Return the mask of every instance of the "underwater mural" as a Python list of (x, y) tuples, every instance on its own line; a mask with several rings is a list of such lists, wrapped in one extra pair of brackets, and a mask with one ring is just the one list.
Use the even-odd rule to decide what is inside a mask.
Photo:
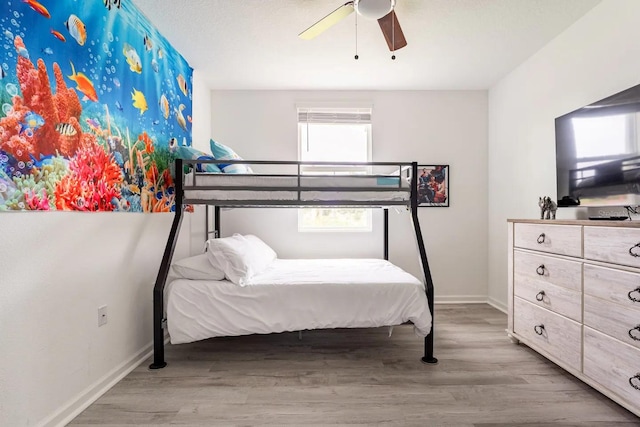
[(113, 0), (93, 1), (69, 0), (7, 0), (0, 14), (0, 42), (3, 46), (0, 61), (0, 211), (53, 210), (151, 212), (175, 211), (172, 163), (179, 145), (191, 145), (192, 68), (130, 1)]

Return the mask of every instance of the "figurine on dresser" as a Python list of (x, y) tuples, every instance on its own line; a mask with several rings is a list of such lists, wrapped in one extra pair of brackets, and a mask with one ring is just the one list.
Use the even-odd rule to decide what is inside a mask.
[(539, 197), (538, 207), (539, 206), (541, 211), (540, 215), (540, 219), (551, 219), (555, 220), (556, 218), (557, 203), (553, 201), (549, 196)]

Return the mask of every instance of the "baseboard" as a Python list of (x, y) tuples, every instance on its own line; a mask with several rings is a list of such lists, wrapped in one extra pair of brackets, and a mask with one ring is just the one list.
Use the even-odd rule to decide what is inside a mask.
[(503, 303), (491, 297), (488, 297), (486, 302), (493, 307), (502, 312), (506, 314), (508, 313), (507, 306)]
[(65, 426), (110, 389), (153, 354), (153, 343), (150, 343), (129, 359), (119, 365), (96, 382), (95, 384), (88, 387), (82, 392), (70, 400), (62, 407), (38, 425), (42, 426)]
[(448, 296), (440, 297), (436, 296), (434, 303), (437, 304), (480, 304), (482, 303), (487, 304), (506, 314), (507, 312), (507, 308), (504, 304), (497, 300), (493, 298), (485, 296)]
[(434, 301), (435, 304), (458, 304), (473, 303), (471, 304), (487, 303), (487, 296), (475, 295), (451, 296), (440, 296), (436, 295)]

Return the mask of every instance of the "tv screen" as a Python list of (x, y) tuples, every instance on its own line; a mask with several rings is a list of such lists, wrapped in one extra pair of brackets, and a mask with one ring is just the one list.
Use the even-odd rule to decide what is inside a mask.
[(556, 150), (556, 170), (558, 206), (640, 206), (640, 85), (638, 85), (555, 119)]

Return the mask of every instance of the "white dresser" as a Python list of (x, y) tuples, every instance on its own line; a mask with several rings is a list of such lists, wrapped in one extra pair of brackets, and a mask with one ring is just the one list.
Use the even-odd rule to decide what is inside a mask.
[(508, 220), (509, 247), (508, 276), (508, 334), (515, 342), (522, 342), (640, 417), (640, 221), (570, 221)]

